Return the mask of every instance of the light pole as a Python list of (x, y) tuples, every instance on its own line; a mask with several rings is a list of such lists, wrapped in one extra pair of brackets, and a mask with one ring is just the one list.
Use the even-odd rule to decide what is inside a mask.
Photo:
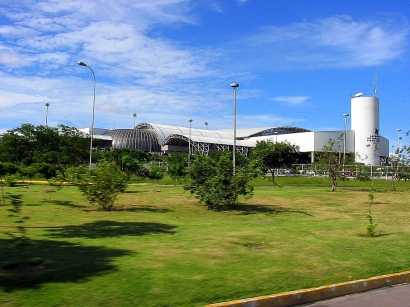
[(134, 130), (136, 126), (136, 120), (137, 114), (135, 113), (133, 113), (134, 121)]
[(93, 169), (92, 168), (92, 155), (93, 141), (94, 125), (95, 111), (95, 107), (96, 89), (96, 78), (94, 72), (91, 67), (84, 63), (85, 62), (80, 61), (79, 63), (78, 61), (78, 65), (88, 67), (92, 73), (94, 78), (94, 88), (93, 101), (92, 116), (91, 135), (89, 159), (89, 170)]
[(397, 170), (399, 170), (400, 154), (400, 140), (402, 139), (400, 135), (401, 130), (399, 127), (397, 130), (398, 135), (397, 150)]
[(347, 135), (346, 137), (347, 131), (347, 118), (349, 115), (348, 113), (344, 113), (343, 115), (344, 119), (344, 144), (343, 161), (343, 167), (345, 164), (346, 149), (346, 145)]
[(205, 122), (205, 125), (207, 131), (208, 122)]
[(275, 136), (275, 143), (277, 143), (277, 139), (278, 131), (276, 131), (274, 132)]
[(194, 120), (190, 119), (188, 120), (189, 124), (189, 147), (188, 158), (188, 162), (190, 162), (191, 152), (191, 129), (192, 121)]
[(233, 88), (234, 92), (234, 127), (233, 146), (233, 173), (235, 176), (236, 160), (236, 88), (240, 87), (238, 83), (232, 83), (229, 85)]
[(397, 147), (398, 155), (400, 152), (400, 140), (402, 139), (400, 135), (401, 129), (399, 128), (397, 129), (398, 135), (398, 140), (397, 145), (398, 143)]
[(339, 139), (338, 140), (339, 157), (339, 160), (338, 161), (340, 166), (341, 160), (341, 141), (343, 140)]
[(137, 147), (137, 143), (136, 128), (136, 120), (137, 114), (135, 113), (133, 113), (134, 122), (133, 129), (133, 134), (134, 136), (132, 140), (132, 144), (134, 144), (134, 149), (138, 149)]
[(50, 105), (48, 102), (46, 104), (45, 102), (46, 110), (46, 119), (45, 124), (46, 122), (46, 127), (48, 127), (48, 109)]

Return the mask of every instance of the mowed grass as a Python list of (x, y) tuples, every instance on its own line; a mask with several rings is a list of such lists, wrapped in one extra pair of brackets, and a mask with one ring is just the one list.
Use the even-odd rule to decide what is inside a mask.
[[(410, 270), (410, 184), (400, 182), (396, 192), (392, 192), (388, 182), (374, 181), (376, 192), (372, 210), (378, 236), (371, 238), (366, 236), (366, 230), (371, 182), (353, 187), (340, 187), (332, 193), (329, 187), (317, 187), (313, 184), (280, 188), (265, 186), (256, 187), (254, 197), (248, 200), (241, 199), (237, 209), (224, 212), (209, 211), (180, 186), (147, 184), (132, 185), (125, 194), (119, 196), (115, 211), (106, 212), (88, 204), (75, 187), (66, 187), (53, 193), (45, 193), (46, 185), (31, 185), (27, 187), (4, 188), (5, 193), (22, 194), (23, 214), (31, 218), (24, 223), (32, 244), (20, 253), (10, 245), (10, 239), (6, 232), (14, 231), (14, 219), (7, 216), (9, 205), (0, 207), (0, 306), (194, 306), (324, 285), (402, 271)], [(10, 269), (6, 266), (21, 257), (21, 253), (28, 259), (41, 258), (45, 264), (25, 269)]]

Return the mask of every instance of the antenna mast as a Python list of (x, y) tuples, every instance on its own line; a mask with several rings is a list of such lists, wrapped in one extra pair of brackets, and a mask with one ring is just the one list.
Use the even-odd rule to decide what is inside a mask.
[(373, 87), (374, 91), (374, 97), (378, 96), (377, 95), (377, 73), (374, 73)]

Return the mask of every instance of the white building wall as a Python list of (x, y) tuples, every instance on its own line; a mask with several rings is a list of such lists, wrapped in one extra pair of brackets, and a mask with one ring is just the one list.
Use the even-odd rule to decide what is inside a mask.
[(288, 142), (292, 145), (298, 145), (301, 152), (310, 152), (314, 151), (314, 144), (315, 132), (301, 132), (303, 133), (298, 133), (282, 134), (265, 136), (253, 137), (249, 139), (253, 142), (255, 147), (257, 141), (267, 140), (271, 140), (273, 142)]
[(351, 99), (351, 130), (355, 130), (355, 152), (359, 154), (356, 158), (356, 162), (361, 162), (367, 165), (378, 166), (380, 165), (380, 153), (379, 108), (379, 99), (376, 97), (355, 97)]
[[(344, 152), (344, 133), (345, 133), (342, 129), (341, 131), (327, 131), (315, 132), (315, 138), (314, 151), (322, 151), (324, 146), (329, 146), (330, 139), (335, 140), (334, 148), (342, 153)], [(346, 153), (351, 153), (355, 152), (354, 141), (354, 131), (347, 130), (346, 133)]]
[[(321, 131), (317, 132), (308, 132), (285, 134), (275, 136), (271, 136), (255, 137), (250, 139), (255, 142), (255, 146), (257, 141), (271, 139), (274, 143), (277, 139), (277, 142), (288, 142), (293, 145), (293, 144), (299, 146), (300, 152), (307, 152), (322, 151), (324, 146), (329, 146), (329, 142), (331, 139), (335, 141), (334, 150), (340, 150), (343, 154), (344, 148), (343, 149), (344, 143), (344, 131)], [(347, 131), (346, 136), (346, 153), (350, 153), (355, 152), (354, 143), (354, 131)], [(339, 139), (341, 140), (339, 149)]]

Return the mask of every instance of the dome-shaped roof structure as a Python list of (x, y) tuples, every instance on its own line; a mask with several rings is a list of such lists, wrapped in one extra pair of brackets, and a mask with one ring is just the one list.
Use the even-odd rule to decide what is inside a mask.
[[(233, 150), (233, 130), (216, 130), (198, 129), (190, 127), (182, 127), (142, 122), (133, 129), (118, 129), (106, 131), (105, 135), (112, 137), (112, 148), (131, 148), (151, 152), (160, 152), (163, 146), (174, 146), (174, 148), (186, 148), (191, 144), (193, 148), (203, 154), (207, 154), (211, 151), (229, 150)], [(303, 132), (311, 132), (307, 129), (294, 127), (275, 127), (271, 128), (255, 128), (237, 129), (236, 151), (247, 155), (249, 148), (256, 146), (256, 137), (275, 135)]]

